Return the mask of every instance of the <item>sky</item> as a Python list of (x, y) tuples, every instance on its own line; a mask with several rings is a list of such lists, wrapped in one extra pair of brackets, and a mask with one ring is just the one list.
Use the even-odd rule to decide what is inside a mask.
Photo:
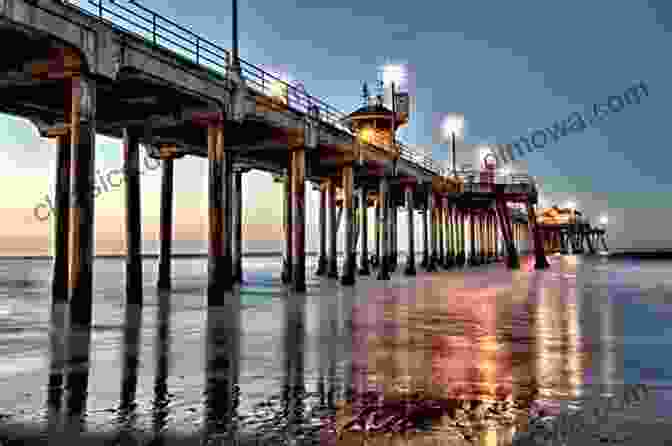
[[(609, 245), (614, 250), (672, 248), (665, 223), (672, 218), (669, 202), (672, 180), (668, 172), (672, 159), (672, 151), (665, 149), (667, 104), (672, 89), (668, 84), (672, 69), (665, 55), (672, 41), (672, 4), (663, 0), (620, 2), (569, 0), (562, 2), (472, 0), (468, 2), (359, 2), (343, 0), (336, 6), (328, 2), (297, 0), (239, 0), (240, 57), (249, 62), (285, 71), (293, 79), (301, 80), (308, 92), (349, 113), (360, 105), (361, 82), (373, 84), (383, 63), (405, 63), (413, 69), (411, 92), (416, 106), (409, 126), (400, 133), (402, 141), (428, 148), (437, 160), (448, 160), (448, 146), (433, 142), (437, 113), (463, 112), (467, 125), (458, 159), (480, 144), (508, 143), (567, 118), (573, 112), (581, 112), (622, 92), (640, 80), (646, 83), (650, 95), (582, 132), (572, 132), (524, 158), (527, 170), (541, 181), (545, 205), (573, 201), (591, 217), (609, 215)], [(5, 228), (0, 255), (41, 255), (50, 251), (50, 223), (34, 218), (34, 207), (53, 189), (55, 150), (52, 142), (40, 138), (30, 121), (0, 114), (0, 139), (6, 150), (0, 151), (0, 181), (8, 193), (0, 194)], [(207, 160), (186, 158), (176, 162), (176, 252), (205, 252), (207, 231)], [(281, 247), (281, 187), (263, 172), (251, 172), (244, 177), (246, 246)], [(231, 2), (146, 0), (142, 4), (172, 18), (227, 48), (231, 46)], [(123, 252), (123, 188), (101, 194), (96, 200), (96, 247), (98, 254)], [(154, 169), (142, 176), (143, 224), (146, 251), (155, 252), (158, 235), (160, 170)], [(103, 171), (121, 166), (121, 142), (98, 136), (96, 167)], [(317, 233), (309, 217), (308, 250), (317, 248)], [(308, 198), (309, 216), (316, 216), (317, 195), (311, 191)], [(400, 248), (406, 245), (405, 230), (401, 226)]]

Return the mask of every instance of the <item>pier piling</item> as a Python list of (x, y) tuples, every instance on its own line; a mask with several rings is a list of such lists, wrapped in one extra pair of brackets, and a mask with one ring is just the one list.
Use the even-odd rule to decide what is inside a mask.
[(429, 255), (429, 259), (426, 270), (428, 272), (437, 272), (437, 266), (438, 255), (437, 250), (437, 233), (436, 214), (435, 197), (430, 184), (430, 189), (427, 196), (428, 205), (427, 206), (428, 210), (429, 230), (431, 251)]
[(531, 202), (527, 202), (527, 207), (529, 223), (534, 237), (535, 263), (535, 269), (544, 269), (550, 266), (546, 258), (544, 251), (543, 241), (539, 226), (537, 222), (534, 206)]
[(332, 278), (338, 278), (337, 249), (337, 235), (338, 229), (336, 215), (336, 209), (337, 205), (336, 200), (336, 185), (334, 179), (330, 178), (328, 181), (327, 191), (329, 199), (329, 230), (329, 260), (327, 277)]
[(415, 247), (414, 238), (415, 234), (414, 227), (414, 214), (415, 210), (413, 190), (413, 185), (409, 184), (406, 184), (404, 189), (407, 212), (408, 247), (407, 258), (405, 270), (405, 275), (412, 276), (416, 275), (415, 260)]
[(445, 232), (446, 228), (445, 223), (445, 199), (439, 195), (437, 198), (437, 222), (438, 244), (438, 267), (445, 268), (445, 243), (446, 245), (445, 236)]
[(327, 254), (327, 194), (328, 182), (322, 182), (319, 189), (320, 193), (319, 223), (320, 247), (318, 262), (318, 267), (316, 271), (316, 275), (321, 276), (326, 274), (328, 265)]
[[(231, 278), (232, 273), (230, 252), (231, 244), (230, 237), (231, 229), (230, 199), (226, 203), (224, 188), (231, 183), (226, 181), (227, 171), (230, 179), (230, 163), (224, 149), (224, 136), (223, 123), (218, 122), (209, 124), (208, 131), (209, 185), (209, 237), (210, 241), (209, 252), (208, 305), (214, 305), (221, 304), (224, 298), (223, 292), (232, 287)], [(227, 193), (230, 197), (230, 187)]]
[(341, 281), (342, 285), (354, 285), (355, 281), (355, 277), (356, 261), (354, 245), (354, 223), (353, 219), (354, 215), (353, 200), (354, 175), (352, 165), (347, 165), (343, 167), (342, 178), (344, 192), (343, 197), (343, 202), (342, 206), (345, 214), (345, 236), (344, 269)]
[(243, 197), (242, 184), (243, 174), (249, 170), (237, 167), (233, 173), (233, 248), (233, 282), (242, 282), (243, 272), (242, 264), (243, 250), (243, 239), (242, 235), (243, 223)]
[(429, 264), (430, 251), (429, 242), (429, 236), (428, 221), (429, 217), (428, 208), (428, 204), (427, 200), (422, 200), (424, 201), (424, 205), (421, 211), (422, 222), (423, 240), (423, 252), (421, 264), (421, 268), (427, 268)]
[(283, 283), (287, 284), (291, 282), (292, 274), (293, 256), (293, 239), (292, 222), (293, 220), (292, 211), (292, 155), (290, 151), (289, 155), (288, 166), (286, 172), (284, 186), (284, 208), (283, 221), (285, 240), (285, 244), (282, 275), (281, 278)]
[(477, 252), (476, 249), (475, 210), (471, 209), (469, 211), (470, 237), (471, 247), (470, 249), (469, 264), (471, 266), (477, 266), (479, 265)]
[(293, 283), (293, 290), (297, 292), (306, 292), (305, 273), (306, 264), (305, 259), (306, 252), (305, 251), (305, 149), (302, 143), (298, 146), (290, 147), (291, 153), (291, 176), (292, 182), (291, 186), (292, 194), (292, 228), (293, 232), (292, 241), (294, 246), (292, 271)]
[(66, 401), (69, 419), (74, 417), (76, 424), (85, 410), (89, 371), (89, 360), (91, 335), (93, 278), (94, 236), (94, 193), (95, 149), (95, 115), (96, 85), (92, 80), (82, 77), (73, 77), (71, 81), (71, 142), (73, 157), (73, 167), (71, 171), (73, 183), (72, 248), (72, 265), (70, 277), (69, 335), (67, 343), (68, 355), (68, 363), (66, 381)]
[(368, 248), (368, 192), (366, 186), (362, 185), (359, 191), (360, 194), (359, 199), (360, 212), (361, 238), (361, 263), (359, 273), (361, 275), (366, 276), (370, 275), (369, 257)]
[(127, 244), (126, 267), (126, 305), (133, 305), (141, 307), (143, 299), (142, 266), (142, 257), (141, 200), (139, 162), (139, 130), (134, 128), (125, 128), (123, 132), (125, 189), (126, 211), (126, 238)]
[(160, 289), (169, 289), (171, 286), (171, 254), (173, 230), (173, 189), (174, 163), (173, 159), (164, 159), (162, 162), (162, 170), (160, 224), (160, 246), (159, 277), (157, 287)]
[(380, 223), (381, 241), (381, 260), (377, 280), (390, 280), (390, 275), (389, 265), (390, 257), (389, 250), (390, 246), (388, 237), (389, 231), (388, 213), (389, 203), (389, 179), (384, 175), (379, 182), (379, 194), (381, 213)]

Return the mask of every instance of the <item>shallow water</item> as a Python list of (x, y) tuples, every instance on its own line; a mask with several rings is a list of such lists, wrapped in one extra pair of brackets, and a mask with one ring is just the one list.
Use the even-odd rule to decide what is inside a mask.
[[(577, 403), (601, 393), (618, 393), (622, 383), (642, 383), (660, 389), (670, 384), (670, 356), (660, 353), (670, 342), (671, 289), (670, 262), (592, 259), (554, 256), (549, 270), (536, 272), (527, 257), (520, 271), (506, 271), (502, 263), (406, 278), (397, 273), (388, 283), (360, 277), (355, 287), (342, 287), (336, 280), (309, 276), (306, 295), (290, 295), (280, 281), (280, 258), (250, 258), (244, 262), (244, 285), (228, 295), (224, 307), (206, 308), (207, 258), (174, 259), (172, 294), (159, 296), (155, 289), (157, 260), (144, 260), (144, 304), (141, 309), (124, 307), (124, 260), (99, 258), (95, 264), (95, 289), (89, 363), (68, 372), (57, 361), (69, 352), (87, 351), (87, 333), (79, 333), (66, 343), (63, 328), (51, 323), (50, 260), (2, 259), (0, 270), (0, 421), (45, 425), (72, 418), (86, 431), (104, 432), (203, 433), (207, 436), (232, 430), (278, 440), (296, 438), (326, 444), (335, 442), (333, 424), (342, 429), (356, 403), (345, 403), (347, 387), (359, 395), (369, 390), (391, 402), (413, 392), (433, 401), (517, 401), (519, 412), (557, 413), (559, 404)], [(487, 423), (458, 422), (455, 411), (431, 422), (426, 428), (442, 438), (490, 438), (496, 433), (505, 445), (519, 425), (513, 409), (496, 409), (499, 415)], [(661, 389), (655, 405), (656, 416), (672, 416)], [(67, 388), (60, 393), (54, 380), (64, 374)], [(308, 259), (309, 272), (315, 270), (314, 259)]]

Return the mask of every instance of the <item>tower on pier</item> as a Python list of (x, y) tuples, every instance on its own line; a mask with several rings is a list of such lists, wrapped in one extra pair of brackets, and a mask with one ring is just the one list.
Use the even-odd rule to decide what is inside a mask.
[[(404, 94), (396, 94), (396, 102), (398, 110), (392, 111), (383, 104), (383, 96), (379, 95), (366, 98), (367, 103), (349, 115), (345, 120), (346, 125), (364, 142), (377, 146), (398, 155), (399, 151), (399, 147), (395, 147), (393, 143), (393, 137), (397, 130), (407, 124), (409, 116), (405, 99), (408, 96)], [(363, 92), (368, 93), (368, 88), (364, 87)]]

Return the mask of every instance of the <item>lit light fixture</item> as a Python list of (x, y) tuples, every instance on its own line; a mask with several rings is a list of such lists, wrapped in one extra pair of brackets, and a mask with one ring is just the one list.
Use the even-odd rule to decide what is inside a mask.
[(372, 142), (373, 138), (373, 133), (374, 133), (373, 129), (369, 128), (365, 128), (361, 130), (359, 134), (362, 141), (369, 144)]
[(604, 215), (599, 218), (600, 224), (605, 225), (607, 225), (609, 220), (607, 216), (605, 215)]
[(382, 67), (382, 79), (384, 87), (389, 87), (394, 85), (399, 88), (406, 77), (406, 72), (403, 65), (394, 65), (390, 64)]
[(452, 146), (452, 164), (453, 176), (457, 176), (456, 171), (457, 167), (456, 160), (456, 138), (462, 138), (464, 131), (464, 114), (452, 112), (445, 115), (444, 116), (441, 123), (440, 134), (442, 142), (446, 142), (450, 141)]
[(444, 118), (441, 125), (443, 139), (447, 141), (452, 137), (463, 137), (464, 127), (464, 115), (460, 113), (447, 113)]
[(279, 99), (285, 103), (287, 102), (288, 87), (286, 83), (282, 81), (278, 80), (274, 80), (271, 84), (270, 89), (270, 95), (275, 98)]

